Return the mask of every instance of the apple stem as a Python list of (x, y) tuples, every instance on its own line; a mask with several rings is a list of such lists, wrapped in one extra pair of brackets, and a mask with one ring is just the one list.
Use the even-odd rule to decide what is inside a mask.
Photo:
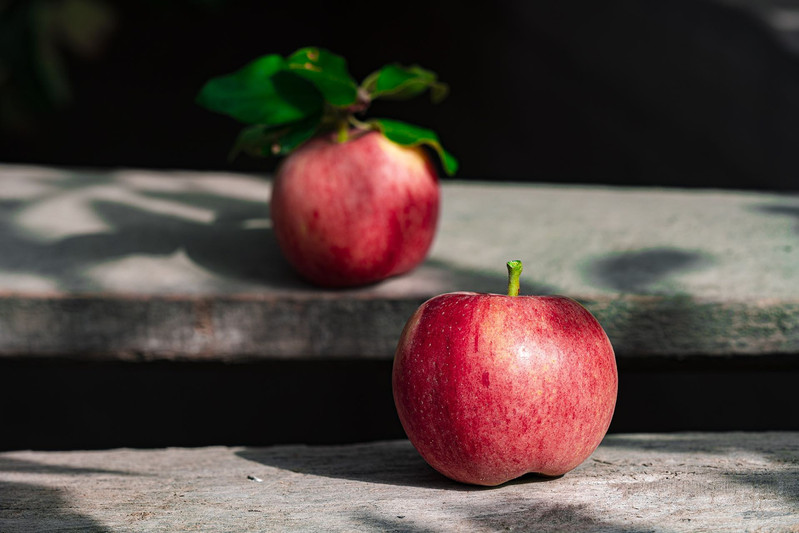
[(348, 124), (344, 119), (338, 123), (337, 136), (337, 143), (343, 143), (347, 141), (349, 137), (349, 128)]
[(520, 287), (519, 279), (523, 268), (522, 262), (519, 260), (514, 260), (507, 262), (508, 276), (508, 289), (507, 296), (518, 296)]

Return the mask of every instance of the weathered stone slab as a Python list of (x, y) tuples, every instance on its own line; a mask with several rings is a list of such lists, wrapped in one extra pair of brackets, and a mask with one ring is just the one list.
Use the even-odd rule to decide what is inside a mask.
[(605, 327), (618, 353), (624, 356), (799, 354), (799, 195), (700, 190), (681, 190), (444, 182), (441, 227), (428, 261), (413, 273), (358, 290), (328, 291), (308, 286), (296, 278), (279, 254), (269, 223), (269, 180), (240, 174), (124, 170), (97, 172), (5, 165), (0, 169), (0, 356), (56, 356), (119, 359), (243, 359), (313, 357), (391, 357), (404, 321), (421, 302), (436, 294), (456, 290), (504, 292), (506, 259), (524, 259), (523, 293), (562, 293), (584, 302)]
[(286, 446), (263, 448), (221, 447), (182, 449), (45, 452), (20, 451), (0, 453), (0, 530), (9, 533), (37, 532), (174, 531), (578, 531), (588, 532), (693, 531), (799, 531), (799, 433), (692, 433), (684, 434), (625, 434), (608, 436), (592, 457), (573, 471), (558, 479), (529, 477), (492, 489), (471, 487), (446, 480), (427, 466), (406, 440), (337, 447)]

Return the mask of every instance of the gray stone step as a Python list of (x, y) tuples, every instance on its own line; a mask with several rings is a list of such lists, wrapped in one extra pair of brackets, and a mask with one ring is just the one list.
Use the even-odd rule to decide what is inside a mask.
[(799, 354), (799, 195), (748, 192), (528, 184), (490, 184), (444, 180), (440, 231), (428, 260), (414, 272), (365, 289), (330, 291), (311, 287), (296, 278), (279, 254), (269, 223), (270, 181), (264, 177), (239, 174), (129, 170), (89, 171), (28, 166), (0, 165), (0, 356), (92, 358), (104, 359), (245, 360), (268, 358), (390, 358), (404, 322), (422, 301), (437, 294), (457, 290), (505, 292), (505, 261), (523, 259), (522, 293), (564, 294), (583, 302), (604, 325), (620, 357), (658, 357)]
[(587, 461), (562, 477), (548, 480), (529, 476), (490, 490), (453, 483), (429, 468), (406, 440), (342, 446), (225, 447), (55, 452), (16, 451), (0, 453), (0, 530), (8, 533), (137, 531), (158, 532), (189, 531), (403, 531), (477, 531), (685, 532), (797, 531), (799, 520), (799, 433), (744, 433), (610, 434)]

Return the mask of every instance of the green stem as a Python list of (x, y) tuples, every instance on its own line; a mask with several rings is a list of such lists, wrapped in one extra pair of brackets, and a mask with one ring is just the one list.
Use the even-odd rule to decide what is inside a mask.
[(337, 142), (342, 143), (346, 142), (349, 137), (349, 126), (346, 120), (342, 120), (338, 122), (337, 135)]
[(508, 289), (507, 296), (518, 296), (520, 287), (519, 279), (523, 268), (522, 262), (519, 260), (514, 260), (507, 262), (508, 276)]

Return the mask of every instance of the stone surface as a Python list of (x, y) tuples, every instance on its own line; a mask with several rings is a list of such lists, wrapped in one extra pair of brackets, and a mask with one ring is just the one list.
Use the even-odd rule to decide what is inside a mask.
[(20, 451), (0, 453), (0, 530), (9, 533), (37, 532), (174, 531), (564, 531), (601, 532), (719, 531), (799, 531), (799, 433), (689, 433), (681, 434), (624, 434), (608, 436), (591, 458), (564, 477), (545, 479), (529, 476), (490, 490), (452, 483), (429, 468), (406, 440), (333, 447), (286, 446), (263, 448), (221, 447), (178, 449), (47, 452)]
[(423, 300), (440, 293), (457, 290), (505, 292), (505, 260), (523, 259), (522, 293), (562, 293), (583, 302), (601, 321), (620, 356), (649, 356), (797, 354), (799, 345), (799, 195), (719, 191), (444, 182), (441, 227), (428, 260), (415, 272), (371, 287), (331, 292), (308, 286), (296, 278), (281, 257), (270, 228), (268, 205), (270, 185), (267, 179), (238, 174), (120, 170), (104, 172), (1, 165), (0, 180), (0, 356), (56, 356), (121, 359), (254, 359), (266, 357), (391, 357), (403, 323)]

